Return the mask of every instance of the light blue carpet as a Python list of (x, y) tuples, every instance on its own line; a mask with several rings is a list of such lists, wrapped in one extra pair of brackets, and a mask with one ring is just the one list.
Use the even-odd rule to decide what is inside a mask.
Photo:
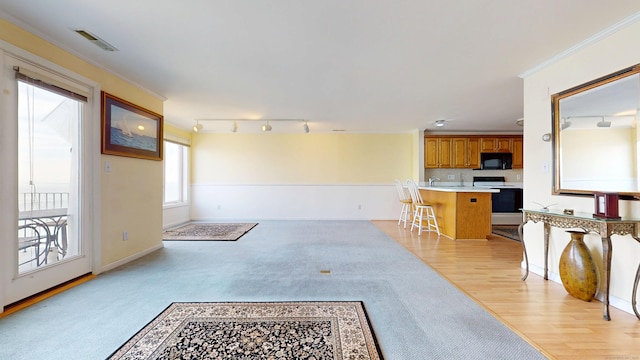
[[(415, 257), (367, 221), (260, 221), (259, 225), (236, 242), (165, 242), (165, 247), (139, 260), (99, 276), (95, 279), (0, 320), (0, 359), (104, 359), (173, 302), (270, 301), (363, 301), (385, 359), (542, 359), (546, 358)], [(322, 274), (320, 270), (330, 270), (332, 274)]]

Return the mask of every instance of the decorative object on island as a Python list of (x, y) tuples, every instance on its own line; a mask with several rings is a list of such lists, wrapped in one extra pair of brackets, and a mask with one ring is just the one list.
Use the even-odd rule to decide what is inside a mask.
[(619, 215), (618, 208), (618, 202), (619, 198), (618, 194), (612, 193), (594, 192), (595, 206), (594, 205), (595, 211), (593, 216), (598, 218), (611, 219), (622, 219)]
[(559, 262), (559, 272), (564, 287), (569, 294), (579, 299), (589, 302), (594, 298), (598, 288), (598, 272), (594, 261), (588, 248), (583, 240), (585, 232), (580, 231), (566, 230), (571, 236), (571, 240), (562, 252)]
[(564, 209), (563, 213), (567, 215), (572, 215), (574, 214), (574, 210), (572, 209)]

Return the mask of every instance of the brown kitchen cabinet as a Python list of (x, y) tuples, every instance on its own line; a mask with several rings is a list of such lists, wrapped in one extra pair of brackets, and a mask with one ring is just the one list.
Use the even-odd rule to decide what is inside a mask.
[(480, 163), (479, 140), (480, 139), (474, 138), (460, 137), (462, 138), (452, 138), (452, 168), (478, 168)]
[(425, 168), (452, 168), (452, 148), (451, 150), (452, 140), (450, 137), (426, 137), (424, 149), (425, 155), (424, 157), (425, 161)]
[(512, 137), (482, 137), (480, 140), (480, 144), (481, 152), (511, 152)]
[(498, 135), (494, 136), (480, 135), (469, 135), (465, 136), (457, 135), (441, 135), (437, 136), (425, 135), (424, 139), (425, 143), (424, 150), (425, 168), (442, 168), (475, 169), (480, 167), (480, 152), (509, 152), (513, 153), (513, 168), (523, 168), (523, 144), (521, 135)]
[(511, 149), (512, 154), (512, 169), (523, 169), (523, 137), (512, 138), (512, 145)]

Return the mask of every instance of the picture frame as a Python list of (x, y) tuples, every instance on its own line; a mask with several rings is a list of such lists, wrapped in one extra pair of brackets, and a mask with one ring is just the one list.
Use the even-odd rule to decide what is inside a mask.
[(121, 156), (161, 161), (163, 156), (163, 116), (107, 93), (103, 91), (101, 95), (101, 150), (102, 154)]
[(594, 192), (594, 212), (593, 216), (597, 218), (610, 219), (621, 219), (618, 211), (619, 195), (615, 193)]

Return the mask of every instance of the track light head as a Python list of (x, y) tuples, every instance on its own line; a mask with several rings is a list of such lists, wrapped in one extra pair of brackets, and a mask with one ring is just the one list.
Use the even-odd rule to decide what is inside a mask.
[(198, 132), (199, 132), (203, 129), (203, 125), (198, 123), (195, 126), (194, 124), (193, 131), (197, 133)]
[(265, 125), (262, 126), (262, 130), (263, 132), (267, 132), (272, 130), (272, 126), (270, 125), (268, 121), (267, 121)]
[(303, 129), (305, 133), (309, 133), (310, 130), (308, 125), (306, 120), (303, 126)]
[(232, 129), (232, 132), (235, 132), (233, 133), (237, 132), (238, 128), (237, 121), (234, 121)]
[(598, 127), (602, 127), (606, 128), (611, 127), (611, 121), (605, 121), (604, 117), (602, 117), (601, 121), (597, 122), (596, 126)]

